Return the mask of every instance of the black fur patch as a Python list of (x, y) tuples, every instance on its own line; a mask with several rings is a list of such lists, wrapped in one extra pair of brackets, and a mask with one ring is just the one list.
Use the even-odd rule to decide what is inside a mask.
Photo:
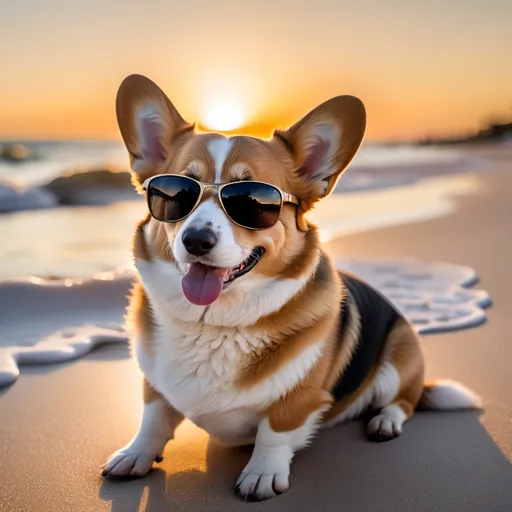
[(349, 294), (357, 308), (360, 316), (360, 327), (359, 336), (356, 348), (348, 365), (331, 392), (337, 402), (355, 392), (361, 385), (380, 359), (388, 334), (401, 316), (391, 304), (378, 292), (365, 282), (350, 274), (343, 272), (338, 272), (346, 291), (346, 295), (341, 305), (341, 314), (339, 336), (342, 341), (342, 332), (349, 325), (351, 312), (347, 302)]

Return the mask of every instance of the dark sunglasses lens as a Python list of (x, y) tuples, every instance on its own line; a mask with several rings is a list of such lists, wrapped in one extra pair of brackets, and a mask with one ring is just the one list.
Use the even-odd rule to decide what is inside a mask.
[(243, 226), (254, 229), (265, 229), (273, 226), (278, 221), (281, 209), (281, 193), (274, 187), (267, 184), (248, 181), (230, 184), (224, 187), (221, 192), (221, 198), (226, 212), (234, 222)]
[(187, 216), (193, 209), (197, 201), (201, 191), (199, 183), (185, 177), (177, 176), (161, 176), (153, 179), (149, 184), (147, 192), (149, 209), (153, 217), (164, 222), (175, 222)]

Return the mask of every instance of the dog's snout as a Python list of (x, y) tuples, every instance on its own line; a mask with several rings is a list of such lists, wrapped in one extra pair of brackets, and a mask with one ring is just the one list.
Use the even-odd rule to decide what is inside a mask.
[(217, 242), (217, 238), (214, 232), (208, 228), (198, 230), (198, 229), (189, 228), (183, 233), (182, 240), (183, 244), (189, 253), (195, 256), (201, 256), (211, 251)]

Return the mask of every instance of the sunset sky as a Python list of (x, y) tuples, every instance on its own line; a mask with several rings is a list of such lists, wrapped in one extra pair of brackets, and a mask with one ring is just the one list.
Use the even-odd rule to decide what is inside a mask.
[(265, 137), (274, 126), (286, 127), (322, 101), (339, 94), (349, 93), (359, 96), (368, 107), (368, 138), (378, 140), (458, 133), (471, 130), (493, 115), (512, 116), (512, 0), (372, 0), (361, 1), (285, 0), (262, 1), (79, 0), (7, 0), (0, 3), (0, 138), (118, 138), (113, 104), (118, 85), (127, 74), (142, 73), (159, 83), (186, 119), (220, 125), (223, 111), (245, 130)]

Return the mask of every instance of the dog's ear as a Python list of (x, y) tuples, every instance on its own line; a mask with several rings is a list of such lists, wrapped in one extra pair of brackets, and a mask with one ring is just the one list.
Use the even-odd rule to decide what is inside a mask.
[(300, 184), (297, 193), (301, 201), (301, 210), (308, 210), (317, 201), (329, 195), (334, 188), (343, 170), (347, 167), (359, 148), (364, 135), (366, 123), (366, 115), (363, 103), (356, 97), (346, 95), (332, 98), (314, 109), (298, 122), (286, 131), (275, 133), (275, 137), (281, 139), (292, 153), (295, 163)]
[(146, 77), (139, 75), (129, 75), (122, 83), (118, 91), (116, 102), (116, 115), (121, 134), (130, 156), (133, 180), (137, 187), (147, 178), (162, 171), (162, 166), (170, 154), (173, 140), (181, 133), (192, 132), (193, 126), (186, 123), (177, 110), (159, 87)]

